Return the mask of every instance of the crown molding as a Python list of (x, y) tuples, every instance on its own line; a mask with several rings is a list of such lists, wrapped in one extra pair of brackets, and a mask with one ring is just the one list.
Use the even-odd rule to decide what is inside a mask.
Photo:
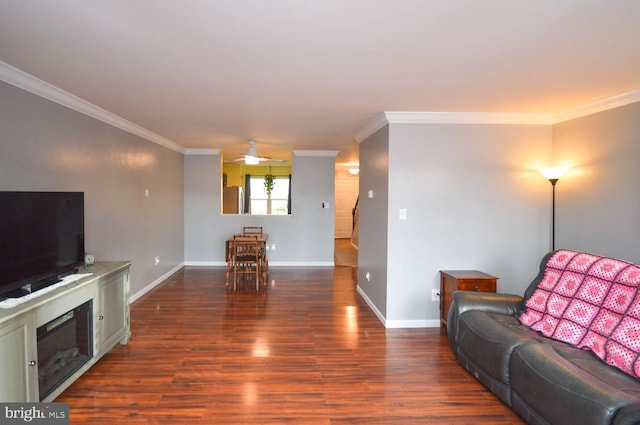
[(293, 155), (297, 156), (306, 157), (336, 157), (339, 153), (339, 151), (329, 150), (293, 150)]
[[(418, 124), (505, 124), (550, 125), (634, 103), (640, 102), (640, 87), (633, 90), (593, 101), (557, 114), (497, 113), (471, 112), (397, 112), (393, 111), (380, 113), (355, 134), (355, 139), (360, 143), (386, 125), (407, 123)], [(189, 149), (127, 120), (12, 66), (0, 60), (0, 80), (78, 112), (170, 149), (185, 154), (188, 150), (190, 155), (214, 155), (220, 153), (213, 149)], [(293, 151), (296, 156), (336, 156), (340, 151)]]
[(185, 155), (219, 155), (221, 151), (220, 149), (206, 149), (190, 148), (186, 148), (184, 152)]
[(386, 111), (378, 115), (356, 134), (355, 138), (359, 143), (361, 142), (386, 125), (391, 124), (508, 124), (531, 125), (549, 125), (553, 124), (553, 118), (551, 114), (517, 113), (496, 113), (474, 112), (406, 112)]
[(497, 113), (475, 112), (385, 112), (386, 119), (391, 124), (411, 123), (422, 124), (513, 124), (536, 125), (548, 125), (552, 124), (552, 114), (520, 113)]
[(4, 62), (0, 61), (0, 80), (78, 112), (155, 143), (183, 154), (186, 148), (170, 140), (148, 130), (76, 96), (61, 89), (51, 84), (39, 79)]
[(559, 123), (584, 116), (623, 106), (640, 101), (640, 88), (619, 94), (607, 97), (590, 102), (571, 109), (562, 113), (554, 114), (553, 119), (554, 124)]
[(355, 134), (356, 141), (361, 142), (386, 125), (391, 124), (512, 124), (539, 125), (550, 125), (634, 103), (640, 102), (640, 88), (597, 100), (573, 108), (565, 112), (556, 114), (514, 113), (450, 112), (399, 112), (389, 111), (380, 113)]
[(355, 138), (358, 143), (360, 143), (366, 139), (385, 126), (389, 124), (386, 114), (386, 112), (382, 112), (375, 117), (369, 122), (359, 131), (356, 133)]

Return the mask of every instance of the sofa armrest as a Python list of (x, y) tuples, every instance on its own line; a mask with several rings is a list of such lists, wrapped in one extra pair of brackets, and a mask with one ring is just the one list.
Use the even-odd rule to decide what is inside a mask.
[(465, 312), (475, 310), (502, 314), (507, 315), (514, 315), (523, 310), (523, 297), (512, 294), (465, 291), (458, 290), (453, 292), (452, 296), (453, 300), (449, 309), (447, 320), (447, 333), (450, 346), (455, 354), (457, 350), (456, 341), (458, 328), (457, 323), (459, 317)]

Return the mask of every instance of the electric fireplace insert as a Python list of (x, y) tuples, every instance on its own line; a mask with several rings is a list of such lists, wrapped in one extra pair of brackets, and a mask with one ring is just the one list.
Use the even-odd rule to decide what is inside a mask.
[(92, 325), (92, 299), (69, 311), (41, 326), (37, 330), (38, 373), (39, 391), (40, 401), (45, 398), (93, 356)]

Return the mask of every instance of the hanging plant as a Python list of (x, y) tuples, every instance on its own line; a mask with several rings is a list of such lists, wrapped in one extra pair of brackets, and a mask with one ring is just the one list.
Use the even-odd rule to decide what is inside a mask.
[(275, 185), (275, 177), (272, 173), (271, 170), (271, 166), (269, 166), (269, 172), (264, 177), (264, 184), (265, 194), (270, 195)]

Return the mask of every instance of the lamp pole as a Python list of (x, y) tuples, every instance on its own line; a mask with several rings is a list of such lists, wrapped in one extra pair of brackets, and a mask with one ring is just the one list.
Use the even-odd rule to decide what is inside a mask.
[(567, 169), (563, 167), (555, 167), (551, 168), (540, 169), (539, 172), (551, 183), (552, 187), (552, 220), (551, 225), (552, 239), (551, 243), (553, 252), (555, 249), (555, 187), (557, 183), (561, 176), (565, 173)]
[(552, 186), (552, 225), (551, 229), (552, 233), (552, 251), (555, 251), (555, 186), (559, 179), (557, 178), (550, 178), (552, 179), (548, 179)]

